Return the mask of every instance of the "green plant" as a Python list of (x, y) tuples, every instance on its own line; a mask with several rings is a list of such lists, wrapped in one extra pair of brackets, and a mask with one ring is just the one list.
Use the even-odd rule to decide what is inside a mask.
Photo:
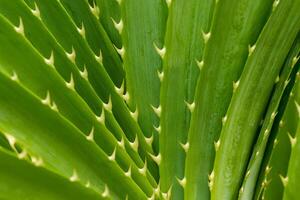
[(15, 200), (34, 199), (38, 200), (95, 199), (160, 199), (215, 200), (282, 199), (289, 200), (298, 199), (300, 145), (299, 141), (300, 93), (299, 71), (300, 61), (300, 0), (152, 0), (0, 0), (0, 199)]

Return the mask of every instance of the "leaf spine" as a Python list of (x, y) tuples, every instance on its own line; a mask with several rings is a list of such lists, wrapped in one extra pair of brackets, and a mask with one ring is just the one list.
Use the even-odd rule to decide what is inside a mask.
[(105, 197), (109, 197), (110, 194), (108, 193), (110, 193), (109, 190), (108, 186), (105, 184), (104, 190), (101, 195), (101, 196), (105, 198)]
[(180, 185), (184, 188), (185, 188), (186, 184), (186, 177), (185, 177), (181, 179), (180, 179), (176, 177), (177, 180)]
[(195, 108), (195, 102), (190, 103), (189, 104), (186, 100), (185, 103), (192, 114)]
[(205, 45), (207, 43), (210, 38), (211, 34), (211, 32), (204, 33), (206, 32), (202, 31), (202, 35)]
[(138, 111), (137, 106), (134, 112), (130, 111), (130, 114), (133, 119), (137, 122), (138, 120)]
[(163, 81), (164, 75), (163, 71), (160, 72), (159, 70), (157, 71), (158, 77), (161, 83)]
[(94, 128), (93, 126), (89, 134), (89, 135), (86, 136), (86, 139), (90, 141), (94, 141)]
[(138, 150), (138, 144), (139, 146), (138, 138), (137, 134), (133, 142), (131, 142), (129, 141), (130, 146), (136, 151)]
[(284, 187), (286, 187), (288, 183), (288, 177), (284, 177), (281, 175), (279, 175), (279, 176)]
[(113, 18), (111, 18), (114, 25), (114, 26), (119, 33), (120, 34), (122, 34), (123, 28), (124, 27), (122, 19), (119, 19), (121, 20), (117, 23)]
[(99, 54), (100, 55), (96, 55), (95, 53), (95, 59), (96, 59), (98, 63), (103, 63), (103, 59), (102, 52), (100, 49)]
[(107, 103), (104, 103), (103, 101), (103, 106), (105, 110), (110, 111), (112, 111), (112, 104), (111, 95), (110, 95)]
[(158, 164), (156, 165), (160, 165), (161, 161), (161, 154), (160, 153), (157, 155), (156, 156), (151, 154), (150, 152), (149, 154), (153, 161), (154, 161)]
[(125, 172), (125, 176), (130, 177), (131, 177), (131, 167), (130, 165), (127, 172)]
[(25, 36), (24, 29), (23, 21), (21, 17), (19, 19), (19, 25), (14, 27), (15, 31), (23, 36)]
[(204, 61), (203, 60), (199, 61), (196, 59), (196, 63), (200, 71), (202, 70), (204, 65)]
[(82, 72), (81, 70), (79, 70), (80, 74), (80, 75), (83, 79), (88, 80), (88, 72), (85, 65), (84, 64)]
[(297, 141), (297, 138), (296, 137), (292, 137), (290, 133), (289, 132), (287, 133), (291, 144), (292, 149), (294, 147)]
[(184, 143), (186, 144), (180, 143), (180, 144), (184, 151), (187, 153), (189, 148), (189, 142)]
[(97, 116), (96, 117), (97, 121), (103, 124), (105, 123), (105, 112), (103, 108), (102, 109), (100, 116), (95, 115)]
[(50, 66), (53, 67), (54, 67), (54, 56), (53, 51), (51, 51), (50, 56), (47, 60), (47, 58), (44, 58), (45, 63)]
[(66, 82), (66, 86), (70, 89), (74, 91), (75, 90), (74, 86), (75, 87), (73, 76), (72, 72), (70, 76), (70, 81), (68, 82)]
[(122, 58), (124, 58), (125, 53), (125, 49), (123, 45), (121, 48), (118, 48), (118, 47), (114, 45), (115, 48), (118, 53), (121, 57)]
[(42, 99), (41, 101), (43, 104), (48, 106), (51, 107), (51, 100), (50, 93), (48, 90), (45, 98), (46, 99)]
[(158, 117), (162, 116), (161, 115), (161, 108), (160, 104), (157, 108), (153, 106), (151, 106), (154, 112), (155, 112)]
[(250, 44), (248, 47), (248, 56), (251, 56), (254, 51), (256, 47), (255, 43), (254, 45), (251, 46)]
[(145, 159), (145, 162), (143, 167), (142, 168), (138, 168), (138, 170), (142, 175), (146, 176), (147, 168), (147, 159)]
[(72, 182), (78, 181), (79, 180), (78, 175), (75, 169), (74, 168), (72, 176), (68, 179)]
[(37, 17), (37, 18), (41, 20), (40, 13), (40, 11), (35, 1), (34, 4), (35, 8), (33, 9), (31, 9), (32, 14)]
[(148, 138), (149, 137), (145, 137), (145, 140), (147, 144), (151, 146), (153, 142), (153, 134)]
[(111, 155), (109, 156), (108, 157), (109, 160), (111, 161), (115, 161), (116, 152), (116, 148), (115, 147)]
[(84, 24), (82, 21), (81, 28), (77, 27), (77, 30), (80, 35), (84, 38), (85, 38), (85, 29)]
[(14, 70), (13, 72), (13, 75), (10, 77), (12, 81), (19, 82), (19, 79), (17, 74)]
[(71, 62), (75, 64), (75, 62), (76, 54), (74, 49), (72, 46), (72, 50), (71, 53), (66, 52), (66, 54), (68, 58)]
[(154, 42), (153, 44), (156, 51), (162, 59), (163, 59), (166, 53), (166, 47), (162, 47), (162, 48), (157, 47), (157, 46)]

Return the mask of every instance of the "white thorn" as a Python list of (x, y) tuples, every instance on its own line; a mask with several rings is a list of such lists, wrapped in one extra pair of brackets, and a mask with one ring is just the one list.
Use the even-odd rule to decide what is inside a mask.
[(185, 177), (182, 179), (180, 179), (176, 177), (177, 180), (180, 185), (184, 188), (185, 188), (186, 184), (186, 178)]
[(136, 108), (134, 112), (131, 112), (130, 110), (130, 114), (132, 118), (136, 121), (138, 121), (138, 109)]
[(31, 9), (32, 14), (38, 18), (38, 19), (42, 19), (40, 17), (40, 12), (38, 7), (36, 3), (36, 1), (34, 4), (35, 8), (33, 9)]
[(50, 56), (47, 60), (47, 58), (44, 58), (45, 63), (50, 66), (53, 67), (54, 65), (54, 55), (52, 50)]
[(145, 158), (145, 162), (143, 167), (142, 168), (138, 168), (138, 170), (142, 175), (146, 176), (147, 168), (147, 161)]
[(158, 164), (156, 165), (160, 165), (161, 161), (161, 154), (160, 153), (157, 155), (156, 156), (151, 154), (150, 152), (149, 154), (153, 161), (154, 161)]
[(128, 102), (130, 97), (128, 92), (126, 92), (123, 96), (122, 94), (122, 98), (123, 98), (125, 102)]
[(23, 36), (25, 36), (24, 29), (24, 27), (23, 22), (21, 16), (19, 19), (19, 26), (16, 26), (14, 27), (15, 31)]
[(17, 73), (14, 71), (13, 70), (13, 75), (10, 77), (12, 81), (18, 82), (19, 80)]
[(189, 142), (184, 143), (186, 144), (180, 143), (180, 144), (184, 151), (187, 153), (189, 148)]
[(70, 53), (66, 52), (67, 57), (68, 57), (71, 62), (75, 63), (76, 54), (74, 49), (72, 46), (72, 52)]
[(75, 90), (74, 86), (75, 86), (72, 72), (70, 76), (70, 81), (65, 83), (67, 84), (66, 85), (69, 89), (74, 90)]
[(239, 192), (241, 193), (239, 194), (242, 194), (244, 190), (244, 187), (243, 186), (241, 187)]
[(118, 47), (114, 46), (116, 50), (121, 57), (122, 58), (124, 58), (125, 53), (125, 49), (123, 45), (120, 49)]
[(80, 74), (83, 79), (88, 80), (88, 72), (85, 65), (84, 64), (83, 71), (80, 71), (79, 69)]
[(235, 92), (239, 85), (240, 80), (239, 82), (239, 80), (235, 82), (233, 82), (233, 92)]
[(43, 161), (42, 158), (38, 157), (40, 158), (37, 158), (33, 156), (31, 158), (32, 163), (36, 166), (38, 167), (43, 165)]
[(298, 61), (300, 57), (300, 54), (299, 56), (295, 56), (292, 60), (292, 67), (295, 66), (295, 65)]
[(151, 146), (153, 142), (153, 133), (149, 138), (145, 137), (145, 140), (148, 145)]
[(227, 115), (226, 115), (222, 118), (222, 122), (223, 126), (224, 126), (227, 120)]
[(42, 99), (41, 102), (45, 105), (49, 105), (47, 106), (51, 107), (51, 100), (50, 93), (48, 90), (45, 98), (46, 99)]
[(101, 50), (99, 51), (99, 55), (95, 55), (95, 59), (97, 60), (97, 62), (102, 63), (103, 63), (103, 58)]
[(160, 104), (157, 108), (153, 106), (151, 106), (158, 117), (160, 117), (161, 113), (161, 108)]
[(154, 187), (154, 195), (155, 193), (158, 197), (160, 194), (160, 182), (155, 189)]
[(245, 177), (248, 178), (250, 174), (250, 170), (249, 169), (246, 173)]
[(58, 112), (58, 110), (57, 106), (53, 100), (51, 107), (50, 105), (50, 107), (51, 109), (57, 112)]
[(154, 126), (153, 126), (155, 130), (159, 133), (161, 132), (161, 126), (159, 125), (158, 127)]
[(203, 60), (199, 61), (196, 59), (197, 67), (198, 65), (200, 72), (202, 70), (204, 65), (204, 61)]
[(81, 28), (77, 27), (77, 30), (80, 35), (84, 38), (85, 38), (85, 28), (83, 23), (82, 21)]
[(206, 44), (210, 38), (211, 34), (211, 32), (206, 33), (203, 31), (202, 30), (202, 34), (205, 45)]
[(296, 137), (292, 137), (289, 132), (287, 133), (291, 144), (292, 149), (294, 147), (297, 141), (297, 138)]
[(280, 0), (276, 0), (273, 2), (272, 11), (274, 11), (280, 2)]
[(102, 107), (102, 111), (100, 115), (101, 116), (97, 116), (96, 114), (96, 117), (97, 121), (103, 124), (105, 123), (105, 112), (103, 108)]
[(284, 177), (281, 175), (279, 175), (280, 178), (284, 187), (286, 187), (288, 183), (288, 177)]
[(90, 141), (94, 141), (94, 128), (93, 126), (88, 136), (86, 136), (86, 139)]
[(214, 142), (215, 151), (217, 152), (220, 146), (220, 141), (221, 143), (220, 139), (216, 142)]
[(131, 167), (130, 165), (127, 172), (125, 172), (125, 176), (130, 177), (131, 177)]
[(107, 185), (106, 184), (104, 190), (101, 195), (101, 196), (105, 198), (105, 197), (109, 197), (109, 189)]
[(119, 33), (120, 34), (122, 34), (123, 28), (124, 24), (123, 26), (123, 22), (121, 18), (120, 21), (118, 23), (112, 18), (111, 18), (114, 25), (114, 26)]
[(93, 6), (89, 5), (90, 9), (90, 10), (94, 16), (98, 19), (99, 17), (100, 12), (98, 6), (97, 6), (94, 4)]
[(185, 103), (190, 111), (192, 113), (194, 110), (195, 106), (195, 102), (191, 103), (189, 103), (185, 101)]
[(78, 175), (75, 169), (74, 168), (72, 176), (69, 178), (71, 182), (74, 182), (79, 180)]
[(5, 134), (5, 136), (9, 143), (12, 148), (15, 149), (16, 138), (14, 136), (7, 134)]
[(158, 72), (158, 77), (161, 83), (163, 80), (164, 75), (163, 71), (161, 72), (160, 73), (158, 69), (157, 74)]
[(164, 58), (166, 51), (166, 47), (160, 48), (159, 49), (155, 43), (153, 43), (155, 49), (162, 59)]
[(115, 87), (116, 92), (121, 96), (123, 95), (124, 91), (124, 80), (119, 88), (116, 86)]
[(22, 159), (26, 158), (27, 154), (27, 151), (26, 150), (22, 150), (22, 152), (18, 154), (18, 158), (21, 159)]
[(111, 155), (109, 156), (108, 157), (109, 160), (111, 161), (115, 161), (116, 152), (116, 148), (115, 147)]
[(172, 2), (172, 0), (166, 0), (166, 2), (169, 9)]
[(117, 141), (118, 145), (122, 148), (124, 149), (125, 148), (125, 144), (124, 137), (122, 137), (120, 141)]
[(271, 166), (270, 168), (267, 164), (265, 171), (265, 174), (268, 174), (271, 170)]
[(249, 54), (247, 55), (251, 56), (254, 51), (256, 47), (255, 43), (253, 46), (250, 46), (249, 44), (248, 48), (248, 52)]
[(130, 146), (136, 151), (138, 150), (138, 144), (139, 146), (138, 138), (137, 134), (133, 142), (131, 142), (129, 141)]
[(271, 117), (272, 120), (274, 120), (277, 114), (277, 112), (272, 112)]
[(111, 96), (109, 96), (109, 99), (107, 103), (104, 103), (103, 101), (103, 106), (105, 110), (110, 111), (112, 111), (112, 103)]
[(155, 192), (153, 192), (153, 193), (149, 198), (148, 196), (147, 200), (155, 200)]

